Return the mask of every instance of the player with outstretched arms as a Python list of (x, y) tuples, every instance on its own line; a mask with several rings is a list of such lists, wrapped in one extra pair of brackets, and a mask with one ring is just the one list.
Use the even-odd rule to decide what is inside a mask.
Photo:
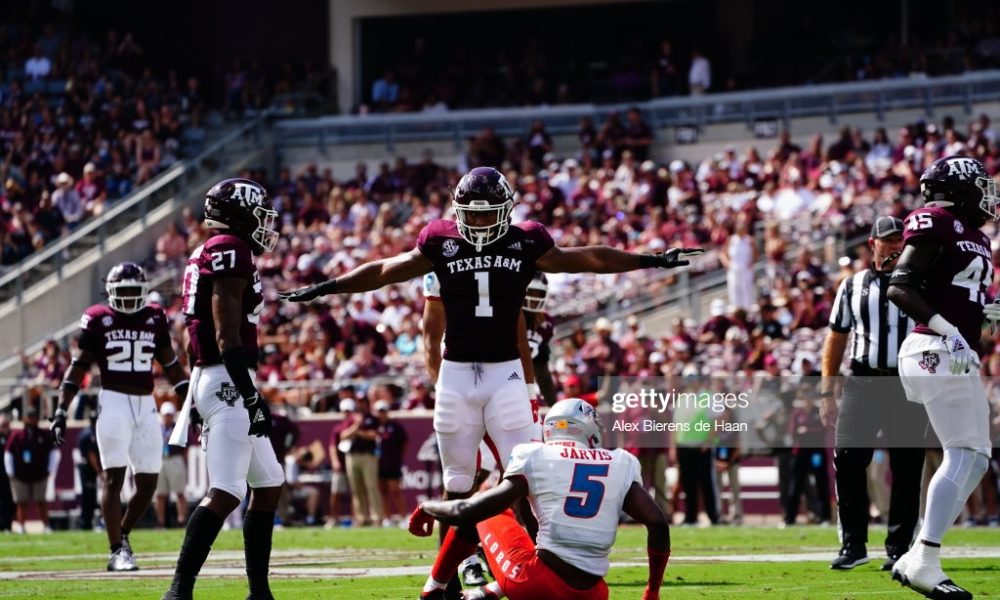
[[(107, 571), (135, 571), (137, 567), (128, 535), (148, 508), (156, 487), (162, 461), (162, 436), (154, 397), (153, 359), (159, 362), (181, 400), (187, 396), (188, 379), (173, 350), (166, 314), (161, 306), (147, 303), (149, 282), (142, 268), (134, 262), (123, 262), (112, 268), (105, 281), (108, 303), (90, 306), (81, 317), (78, 350), (64, 376), (59, 403), (51, 427), (57, 446), (65, 442), (67, 408), (78, 392), (85, 376), (96, 362), (101, 374), (96, 435), (102, 469), (104, 473), (101, 507), (110, 548)], [(136, 490), (122, 516), (121, 493), (129, 464), (134, 474)]]
[(285, 478), (268, 437), (272, 426), (271, 413), (253, 381), (258, 362), (257, 322), (264, 303), (262, 287), (253, 257), (273, 250), (278, 241), (277, 218), (265, 189), (253, 180), (227, 179), (210, 188), (205, 199), (205, 224), (214, 234), (192, 253), (185, 270), (183, 284), (183, 306), (189, 338), (189, 354), (192, 364), (191, 393), (175, 429), (184, 429), (184, 412), (196, 407), (207, 429), (206, 459), (210, 488), (206, 497), (190, 515), (172, 583), (162, 600), (186, 600), (192, 598), (194, 583), (227, 516), (239, 506), (250, 487), (250, 496), (243, 527), (246, 568), (249, 584), (248, 600), (272, 600), (268, 577), (275, 512)]
[(979, 340), (984, 319), (994, 322), (1000, 319), (1000, 305), (987, 304), (987, 291), (994, 277), (990, 239), (980, 229), (988, 219), (998, 219), (997, 184), (977, 159), (955, 155), (937, 160), (923, 173), (920, 182), (925, 204), (905, 218), (904, 249), (890, 280), (889, 299), (918, 323), (899, 349), (899, 372), (908, 400), (922, 404), (944, 450), (944, 457), (929, 486), (922, 526), (912, 547), (893, 565), (892, 578), (935, 600), (968, 600), (973, 595), (953, 582), (943, 571), (940, 564), (940, 550), (943, 537), (988, 468), (991, 446), (989, 434), (989, 406), (980, 373)]
[[(426, 365), (432, 380), (436, 381), (442, 363), (441, 350), (445, 332), (446, 321), (444, 308), (441, 301), (440, 285), (434, 272), (425, 275), (423, 279), (423, 293), (425, 300), (423, 312), (423, 333)], [(523, 314), (518, 321), (518, 333), (520, 356), (536, 424), (538, 420), (538, 409), (541, 403), (539, 386), (535, 383), (534, 366), (532, 359), (533, 348), (530, 344), (530, 333), (527, 329), (527, 316)], [(497, 467), (499, 461), (494, 449), (484, 441), (479, 444), (478, 470), (474, 487), (477, 491), (488, 477)], [(479, 587), (487, 583), (478, 554), (474, 553), (463, 561), (460, 566), (462, 586)], [(519, 516), (525, 518), (531, 536), (537, 531), (537, 523), (524, 513), (529, 509), (519, 505)], [(526, 291), (525, 304), (529, 303), (533, 284), (537, 279), (537, 274)], [(541, 425), (539, 422), (535, 440), (540, 441), (542, 436)]]
[[(323, 295), (366, 292), (434, 272), (440, 283), (448, 335), (436, 387), (437, 394), (433, 420), (442, 462), (444, 488), (449, 499), (467, 497), (473, 492), (478, 445), (485, 437), (494, 445), (503, 463), (516, 445), (532, 441), (536, 430), (518, 346), (518, 323), (526, 289), (535, 271), (614, 273), (650, 268), (672, 268), (688, 264), (685, 257), (701, 253), (700, 249), (675, 248), (659, 254), (640, 255), (604, 246), (558, 248), (542, 224), (531, 221), (510, 225), (515, 194), (503, 175), (494, 168), (477, 167), (461, 178), (454, 193), (455, 220), (433, 220), (421, 231), (415, 249), (398, 256), (367, 263), (336, 279), (280, 294), (283, 299), (295, 302), (310, 301)], [(448, 531), (420, 599), (445, 598), (444, 588), (463, 559), (471, 554), (475, 546), (457, 537), (454, 529)]]
[[(602, 429), (595, 409), (581, 399), (568, 399), (555, 403), (544, 420), (544, 442), (516, 445), (500, 485), (466, 500), (423, 502), (411, 518), (410, 532), (422, 536), (431, 534), (434, 519), (456, 526), (475, 524), (496, 581), (463, 596), (467, 600), (510, 598), (514, 600), (607, 600), (609, 591), (603, 579), (609, 569), (609, 553), (615, 539), (622, 510), (647, 528), (648, 580), (643, 600), (657, 600), (670, 552), (669, 526), (665, 515), (643, 487), (638, 459), (624, 449), (608, 450), (601, 448)], [(526, 496), (539, 523), (537, 547), (514, 517), (510, 507)]]

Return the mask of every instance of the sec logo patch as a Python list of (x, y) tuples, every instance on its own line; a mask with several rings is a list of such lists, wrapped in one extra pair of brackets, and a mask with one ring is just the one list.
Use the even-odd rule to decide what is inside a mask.
[(442, 247), (442, 252), (445, 257), (453, 257), (458, 253), (459, 249), (459, 245), (453, 239), (448, 239), (443, 242)]

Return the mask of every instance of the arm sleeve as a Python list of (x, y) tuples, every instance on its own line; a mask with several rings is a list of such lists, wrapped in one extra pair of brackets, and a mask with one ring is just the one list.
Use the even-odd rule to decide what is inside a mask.
[(80, 325), (80, 331), (78, 343), (79, 348), (93, 353), (100, 353), (101, 349), (100, 338), (100, 332), (97, 331), (98, 326), (88, 311), (81, 316)]
[(156, 317), (156, 327), (154, 335), (154, 343), (156, 348), (172, 347), (166, 316), (161, 309), (159, 313)]
[(424, 275), (422, 289), (424, 297), (428, 300), (440, 300), (440, 283), (435, 273), (431, 272)]
[(834, 331), (840, 333), (848, 333), (853, 327), (854, 323), (853, 318), (853, 314), (850, 307), (850, 300), (852, 295), (853, 279), (853, 275), (842, 280), (838, 289), (830, 316), (829, 327)]
[(60, 454), (57, 449), (53, 448), (49, 453), (48, 468), (48, 472), (50, 475), (55, 473), (56, 470), (60, 461)]

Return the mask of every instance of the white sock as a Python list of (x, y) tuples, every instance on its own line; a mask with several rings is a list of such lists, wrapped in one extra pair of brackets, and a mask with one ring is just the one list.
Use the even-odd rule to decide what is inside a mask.
[(961, 512), (968, 497), (974, 487), (969, 487), (969, 481), (978, 467), (977, 452), (966, 448), (945, 448), (942, 464), (934, 474), (928, 489), (924, 520), (918, 539), (940, 544), (944, 534)]
[(918, 549), (917, 553), (921, 562), (925, 564), (939, 564), (940, 560), (940, 546), (931, 546), (917, 541)]
[(498, 598), (505, 598), (505, 595), (498, 583), (494, 581), (484, 586), (486, 588), (492, 592), (497, 595)]

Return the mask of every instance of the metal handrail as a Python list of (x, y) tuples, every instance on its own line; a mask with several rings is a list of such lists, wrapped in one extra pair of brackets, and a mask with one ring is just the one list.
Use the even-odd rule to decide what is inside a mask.
[[(21, 286), (25, 275), (43, 264), (51, 262), (61, 265), (63, 256), (73, 246), (89, 236), (102, 233), (109, 223), (126, 212), (136, 208), (169, 185), (179, 182), (192, 168), (212, 158), (249, 131), (260, 126), (272, 113), (266, 111), (254, 119), (239, 126), (218, 140), (194, 158), (184, 160), (159, 175), (151, 182), (117, 203), (104, 214), (83, 224), (80, 228), (20, 262), (0, 277), (0, 290), (5, 289), (12, 285)], [(19, 287), (18, 292), (9, 297), (20, 306), (24, 290)]]

